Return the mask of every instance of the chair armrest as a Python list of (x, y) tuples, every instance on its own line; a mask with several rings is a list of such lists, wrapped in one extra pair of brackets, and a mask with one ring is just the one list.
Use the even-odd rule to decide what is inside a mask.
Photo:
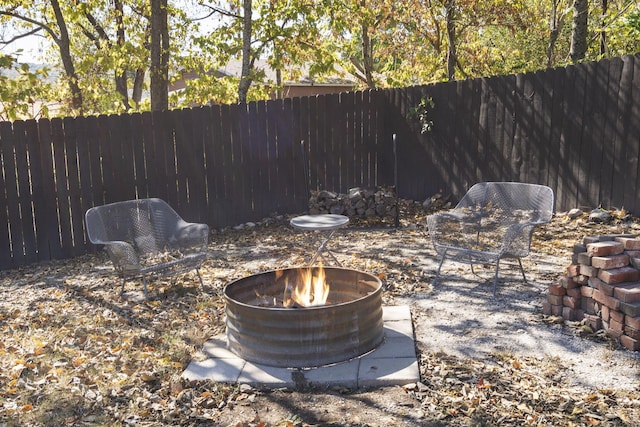
[(113, 241), (109, 242), (102, 242), (105, 246), (106, 251), (116, 270), (121, 273), (134, 273), (140, 270), (141, 268), (139, 257), (133, 245), (123, 241)]
[(176, 248), (195, 248), (201, 251), (206, 251), (208, 246), (209, 228), (208, 224), (192, 223), (182, 221), (178, 226), (173, 236), (169, 240), (170, 245)]
[(540, 225), (547, 223), (549, 221), (543, 220), (538, 220), (514, 224), (510, 225), (506, 230), (503, 237), (500, 251), (501, 255), (526, 256), (530, 250), (531, 237), (535, 228)]
[(454, 248), (468, 248), (472, 247), (477, 239), (477, 234), (482, 216), (471, 210), (452, 210), (452, 211), (430, 215), (427, 218), (427, 224), (429, 233), (434, 246), (438, 250), (443, 247)]

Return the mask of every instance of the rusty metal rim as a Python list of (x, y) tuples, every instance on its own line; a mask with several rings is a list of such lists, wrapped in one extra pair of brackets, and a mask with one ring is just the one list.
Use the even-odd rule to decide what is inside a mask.
[[(282, 269), (278, 269), (261, 272), (233, 280), (223, 287), (223, 294), (225, 298), (232, 299), (233, 303), (245, 307), (265, 310), (289, 312), (293, 310), (303, 310), (307, 311), (312, 310), (322, 310), (328, 307), (338, 307), (348, 305), (366, 298), (370, 297), (370, 295), (377, 292), (381, 292), (382, 284), (380, 280), (371, 274), (358, 270), (348, 268), (340, 267), (314, 266), (305, 266), (301, 267), (294, 267)], [(313, 306), (295, 309), (286, 307), (268, 307), (258, 306), (238, 300), (229, 296), (227, 290), (235, 284), (246, 280), (251, 277), (272, 274), (276, 274), (276, 272), (281, 271), (304, 269), (311, 268), (319, 268), (321, 267), (327, 270), (340, 270), (358, 275), (373, 277), (377, 283), (377, 287), (370, 292), (363, 296), (347, 301), (320, 306)]]

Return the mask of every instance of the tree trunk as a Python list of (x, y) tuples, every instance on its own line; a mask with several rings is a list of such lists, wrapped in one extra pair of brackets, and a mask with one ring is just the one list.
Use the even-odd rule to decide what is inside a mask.
[(456, 0), (448, 0), (445, 3), (448, 47), (447, 54), (447, 74), (448, 80), (455, 80), (455, 69), (457, 61), (456, 40), (456, 28), (455, 24), (456, 14)]
[(550, 16), (549, 21), (549, 40), (547, 50), (547, 67), (551, 67), (554, 62), (554, 52), (556, 43), (562, 26), (563, 20), (563, 16), (559, 16), (558, 7), (560, 0), (553, 0), (551, 7), (552, 7)]
[(82, 114), (82, 109), (83, 101), (82, 92), (78, 84), (78, 79), (70, 52), (70, 42), (67, 27), (58, 0), (49, 0), (54, 12), (56, 20), (60, 33), (59, 39), (55, 40), (59, 48), (63, 65), (71, 93), (72, 100), (72, 108), (77, 114)]
[(135, 103), (137, 108), (138, 108), (141, 101), (143, 89), (145, 73), (145, 69), (137, 69), (136, 72), (133, 84), (132, 97), (133, 102)]
[(251, 50), (252, 28), (252, 0), (244, 0), (243, 3), (244, 8), (243, 15), (243, 35), (242, 58), (242, 67), (238, 92), (238, 103), (247, 103), (247, 94), (251, 84), (252, 83), (250, 74), (251, 70)]
[(151, 59), (150, 76), (151, 82), (150, 86), (151, 106), (152, 111), (160, 111), (168, 109), (168, 68), (169, 46), (167, 16), (167, 0), (151, 0), (151, 44), (150, 49)]
[(587, 49), (588, 21), (588, 0), (574, 0), (573, 7), (573, 22), (571, 40), (570, 56), (573, 63), (575, 63), (585, 58)]
[(606, 22), (605, 17), (607, 13), (608, 9), (608, 0), (601, 0), (601, 4), (602, 18), (600, 34), (600, 55), (606, 55), (607, 49), (606, 26)]
[[(123, 71), (115, 70), (115, 83), (116, 91), (120, 94), (125, 110), (128, 111), (131, 107), (129, 101), (128, 91), (127, 72), (126, 67)], [(122, 0), (114, 0), (114, 5), (116, 20), (116, 42), (119, 47), (125, 46), (125, 29), (123, 19), (124, 14)]]

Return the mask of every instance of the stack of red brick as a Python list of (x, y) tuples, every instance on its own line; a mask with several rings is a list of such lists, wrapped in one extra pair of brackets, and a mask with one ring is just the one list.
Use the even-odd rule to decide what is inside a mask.
[(548, 315), (562, 316), (565, 320), (583, 321), (594, 330), (604, 329), (607, 335), (616, 339), (625, 347), (633, 351), (640, 351), (640, 239), (630, 235), (609, 235), (601, 236), (585, 237), (583, 243), (575, 245), (572, 263), (567, 269), (567, 274), (561, 277), (560, 281), (549, 286), (547, 300), (543, 306), (544, 313)]

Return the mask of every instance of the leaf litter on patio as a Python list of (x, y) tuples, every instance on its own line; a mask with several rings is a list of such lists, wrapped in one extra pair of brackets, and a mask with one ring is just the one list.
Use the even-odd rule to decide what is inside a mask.
[[(231, 280), (261, 271), (301, 265), (311, 249), (306, 235), (292, 231), (284, 218), (271, 218), (264, 223), (211, 232), (210, 255), (202, 270), (206, 291), (201, 293), (195, 272), (151, 281), (149, 301), (143, 298), (140, 282), (127, 282), (124, 297), (119, 297), (120, 283), (104, 254), (87, 255), (70, 260), (43, 263), (0, 273), (0, 425), (164, 425), (281, 426), (486, 425), (631, 426), (640, 424), (640, 390), (617, 390), (613, 388), (582, 389), (569, 384), (563, 372), (567, 361), (495, 352), (490, 362), (461, 358), (417, 344), (422, 382), (376, 389), (314, 388), (296, 390), (255, 388), (245, 385), (185, 381), (180, 375), (208, 338), (224, 332), (223, 286)], [(385, 305), (398, 297), (428, 292), (431, 280), (415, 257), (405, 257), (391, 264), (385, 256), (385, 242), (404, 234), (403, 241), (418, 246), (430, 245), (424, 225), (425, 215), (438, 207), (403, 201), (400, 230), (381, 227), (378, 221), (354, 220), (353, 226), (378, 230), (339, 237), (341, 246), (346, 247), (345, 266), (371, 272), (383, 280)], [(549, 225), (537, 231), (532, 246), (535, 251), (569, 259), (572, 246), (586, 234), (639, 233), (638, 221), (615, 211), (612, 224), (593, 224), (583, 219), (571, 220), (559, 213)], [(602, 341), (603, 346), (616, 345), (605, 337), (585, 330), (578, 321), (563, 326), (575, 334)], [(364, 257), (358, 252), (357, 244), (371, 247)], [(560, 319), (544, 318), (551, 326)]]

